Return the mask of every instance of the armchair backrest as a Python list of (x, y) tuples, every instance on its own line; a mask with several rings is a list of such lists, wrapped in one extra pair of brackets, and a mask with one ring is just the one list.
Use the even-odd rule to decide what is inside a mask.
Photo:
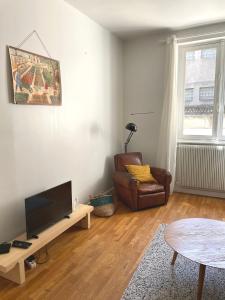
[(125, 167), (125, 165), (133, 164), (134, 165), (141, 165), (143, 164), (142, 159), (142, 154), (139, 152), (132, 152), (128, 153), (124, 153), (118, 154), (114, 156), (115, 170), (118, 171), (127, 171)]

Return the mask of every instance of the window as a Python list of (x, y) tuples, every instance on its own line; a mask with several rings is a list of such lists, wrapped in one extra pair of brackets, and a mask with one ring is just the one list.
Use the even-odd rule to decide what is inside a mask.
[(199, 92), (199, 100), (202, 101), (212, 102), (214, 98), (214, 87), (200, 87)]
[(201, 57), (203, 58), (210, 59), (214, 59), (216, 56), (216, 49), (203, 49), (201, 52)]
[(185, 91), (185, 102), (191, 102), (193, 99), (193, 93), (194, 89), (192, 88), (186, 88)]
[[(224, 110), (225, 88), (223, 87), (225, 80), (225, 64), (224, 60), (225, 54), (225, 41), (219, 41), (205, 44), (186, 46), (180, 46), (179, 51), (179, 68), (178, 95), (180, 102), (180, 116), (179, 137), (180, 139), (197, 140), (210, 140), (212, 141), (225, 140), (225, 108)], [(193, 60), (190, 59), (192, 56)]]

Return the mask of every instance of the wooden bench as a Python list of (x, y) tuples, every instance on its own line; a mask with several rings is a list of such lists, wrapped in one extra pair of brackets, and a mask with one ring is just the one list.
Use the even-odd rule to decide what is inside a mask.
[[(46, 245), (65, 231), (72, 226), (76, 224), (83, 228), (90, 229), (90, 214), (93, 210), (93, 207), (88, 205), (80, 204), (70, 215), (70, 219), (63, 219), (39, 234), (39, 238), (28, 240), (33, 244), (27, 249), (11, 248), (10, 252), (6, 254), (0, 255), (0, 276), (5, 278), (18, 284), (23, 284), (25, 281), (25, 268), (24, 263), (25, 259), (32, 255)], [(16, 238), (18, 240), (22, 240), (27, 241), (25, 232), (24, 234)]]

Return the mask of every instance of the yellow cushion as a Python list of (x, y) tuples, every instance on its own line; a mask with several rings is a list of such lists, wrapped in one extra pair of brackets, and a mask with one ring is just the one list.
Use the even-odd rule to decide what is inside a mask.
[(125, 168), (126, 166), (128, 172), (135, 177), (138, 181), (143, 182), (157, 182), (152, 175), (150, 170), (150, 166), (148, 165), (125, 165)]

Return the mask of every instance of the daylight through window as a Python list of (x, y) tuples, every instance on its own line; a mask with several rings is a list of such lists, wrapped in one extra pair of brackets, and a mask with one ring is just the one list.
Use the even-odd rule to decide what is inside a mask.
[[(224, 89), (222, 85), (225, 81), (223, 77), (219, 82), (219, 77), (222, 76), (225, 71), (225, 65), (223, 60), (225, 52), (224, 41), (214, 43), (190, 46), (180, 46), (179, 67), (180, 71), (179, 82), (179, 98), (181, 110), (180, 117), (180, 139), (193, 139), (216, 140), (225, 139), (225, 125), (224, 102)], [(224, 55), (220, 54), (224, 52)]]

